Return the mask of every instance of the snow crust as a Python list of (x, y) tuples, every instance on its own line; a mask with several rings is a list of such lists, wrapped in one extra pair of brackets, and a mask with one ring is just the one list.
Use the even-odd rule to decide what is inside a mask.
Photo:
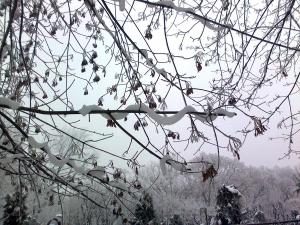
[(242, 196), (242, 194), (236, 189), (237, 188), (232, 185), (228, 185), (224, 187), (228, 190), (228, 191), (232, 193), (237, 194), (240, 196)]
[(48, 154), (49, 160), (53, 165), (60, 167), (62, 167), (69, 162), (70, 158), (68, 157), (60, 159), (59, 159), (54, 155), (52, 154), (47, 142), (40, 143), (36, 141), (34, 137), (30, 136), (29, 135), (28, 140), (29, 146), (30, 144), (32, 148), (43, 148), (44, 151)]
[(49, 160), (52, 164), (61, 168), (62, 167), (69, 162), (70, 158), (68, 157), (60, 159), (57, 159), (56, 156), (52, 155), (54, 154), (48, 153), (49, 159)]
[(49, 144), (46, 142), (42, 143), (38, 143), (35, 139), (34, 137), (30, 136), (29, 135), (28, 140), (29, 146), (30, 144), (32, 148), (43, 148)]
[(0, 97), (0, 103), (1, 105), (5, 105), (9, 107), (10, 109), (17, 110), (20, 106), (21, 105), (17, 102), (5, 97)]
[(79, 111), (80, 114), (84, 116), (88, 114), (92, 111), (98, 110), (102, 110), (104, 109), (96, 105), (88, 105), (90, 106), (83, 105), (83, 106)]
[(77, 164), (73, 161), (69, 161), (69, 163), (72, 167), (76, 173), (84, 175), (88, 173), (88, 171), (82, 167), (77, 166)]
[(142, 53), (143, 57), (148, 58), (148, 53), (146, 49), (140, 49), (140, 50)]
[(163, 156), (160, 161), (160, 167), (163, 175), (165, 176), (166, 174), (166, 164), (167, 160), (172, 160), (172, 159), (169, 154), (167, 154)]
[[(106, 171), (105, 167), (100, 166), (96, 166), (95, 168), (88, 170), (87, 170), (82, 167), (77, 166), (75, 162), (71, 160), (70, 161), (70, 157), (59, 159), (54, 155), (52, 154), (47, 142), (40, 143), (36, 141), (34, 137), (30, 136), (29, 135), (28, 140), (29, 146), (30, 144), (32, 148), (41, 148), (48, 154), (49, 160), (52, 164), (59, 167), (63, 167), (66, 163), (67, 164), (73, 168), (76, 173), (85, 175), (88, 174), (92, 176), (101, 180), (103, 179), (106, 173)], [(113, 180), (108, 183), (108, 185), (127, 191), (129, 191), (128, 187), (124, 183)], [(14, 157), (8, 157), (4, 159), (0, 159), (0, 163), (4, 163), (4, 160), (8, 162), (8, 163), (12, 161), (14, 158), (19, 157), (23, 157), (23, 155), (21, 154), (16, 154), (12, 156)], [(94, 106), (89, 108), (90, 109), (94, 110)]]
[(170, 162), (172, 168), (178, 171), (183, 172), (183, 173), (188, 171), (188, 169), (186, 165), (180, 162), (172, 160), (171, 160), (167, 162)]
[(167, 77), (167, 73), (165, 69), (163, 68), (160, 69), (155, 66), (154, 65), (154, 70), (159, 74), (160, 74), (164, 77), (166, 78)]
[(255, 212), (254, 217), (258, 216), (260, 214), (264, 214), (263, 211), (259, 210)]
[(124, 184), (126, 183), (122, 183), (115, 180), (111, 181), (107, 184), (113, 187), (115, 187), (119, 189), (121, 189), (125, 191), (129, 191), (128, 187)]
[(88, 171), (88, 174), (101, 180), (104, 178), (106, 172), (105, 167), (99, 166), (95, 167), (95, 168)]
[(167, 153), (167, 154), (162, 157), (160, 161), (160, 167), (163, 175), (165, 176), (167, 174), (166, 165), (167, 162), (171, 164), (169, 165), (174, 169), (181, 172), (187, 172), (188, 170), (187, 166), (183, 163), (179, 162), (175, 160)]
[(214, 110), (214, 113), (219, 114), (223, 114), (228, 117), (233, 118), (231, 117), (236, 116), (236, 113), (227, 111), (227, 110), (221, 108), (217, 108), (219, 109)]

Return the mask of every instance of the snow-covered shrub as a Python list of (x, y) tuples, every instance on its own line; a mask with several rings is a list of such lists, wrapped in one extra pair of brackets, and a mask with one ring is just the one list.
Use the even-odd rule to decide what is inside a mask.
[(266, 222), (266, 220), (264, 212), (260, 210), (259, 210), (255, 212), (254, 217), (254, 222), (261, 223)]
[(218, 191), (217, 196), (217, 213), (216, 218), (217, 216), (218, 222), (220, 220), (222, 224), (229, 224), (227, 223), (239, 224), (241, 221), (241, 198), (242, 196), (240, 192), (238, 191), (234, 185), (231, 185), (227, 186), (223, 185)]
[(25, 221), (27, 217), (27, 213), (26, 212), (27, 208), (25, 204), (26, 196), (26, 195), (17, 190), (16, 192), (12, 194), (8, 194), (6, 197), (6, 203), (4, 206), (3, 221), (3, 225), (26, 225)]
[(155, 219), (155, 214), (152, 201), (152, 198), (150, 194), (146, 192), (143, 192), (143, 194), (139, 202), (136, 207), (135, 214), (137, 220), (136, 224), (146, 224)]

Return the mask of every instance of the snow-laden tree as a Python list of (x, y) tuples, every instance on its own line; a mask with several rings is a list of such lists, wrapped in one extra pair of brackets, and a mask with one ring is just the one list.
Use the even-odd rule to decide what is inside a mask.
[[(298, 84), (300, 75), (298, 66), (299, 52), (299, 2), (294, 0), (274, 0), (259, 2), (254, 1), (214, 0), (193, 1), (187, 0), (166, 1), (98, 0), (69, 1), (57, 0), (0, 0), (0, 13), (0, 169), (13, 177), (20, 177), (19, 182), (23, 183), (34, 195), (50, 187), (48, 199), (50, 205), (62, 197), (79, 195), (101, 208), (108, 207), (94, 200), (84, 192), (96, 183), (120, 200), (123, 210), (129, 202), (123, 201), (120, 193), (126, 192), (134, 201), (139, 199), (131, 193), (142, 190), (137, 176), (143, 157), (151, 156), (160, 160), (162, 173), (166, 173), (169, 166), (185, 174), (195, 172), (190, 170), (191, 164), (182, 149), (196, 154), (201, 150), (214, 148), (216, 152), (229, 151), (239, 160), (242, 144), (250, 134), (256, 136), (265, 134), (269, 130), (280, 128), (283, 134), (276, 138), (287, 140), (286, 156), (297, 152), (293, 145), (299, 134), (298, 109), (294, 102), (299, 90)], [(82, 154), (80, 159), (71, 154), (61, 155), (52, 144), (53, 140), (59, 139), (64, 135), (69, 136), (74, 144), (76, 154)], [(219, 174), (220, 161), (213, 162), (203, 159), (201, 170), (205, 182)], [(90, 151), (99, 152), (104, 156), (102, 163), (90, 157)], [(137, 175), (128, 178), (124, 170), (119, 168), (125, 165)], [(76, 137), (73, 130), (87, 132), (87, 136)], [(235, 122), (237, 127), (231, 128)]]
[(299, 195), (300, 192), (300, 178), (299, 171), (298, 173), (295, 177), (296, 191)]
[(183, 221), (182, 220), (179, 215), (173, 215), (171, 219), (170, 220), (170, 224), (173, 225), (184, 225)]
[(8, 194), (5, 199), (6, 200), (6, 204), (4, 206), (3, 221), (3, 225), (25, 225), (28, 213), (27, 215), (26, 198), (26, 194), (23, 193), (23, 189), (21, 192), (20, 189), (11, 194)]
[(267, 221), (266, 220), (264, 213), (262, 211), (258, 210), (255, 214), (254, 217), (254, 221), (258, 223), (262, 223)]
[(151, 195), (147, 192), (143, 192), (138, 204), (136, 206), (135, 212), (135, 216), (137, 220), (136, 224), (147, 224), (151, 221), (155, 219), (155, 213), (154, 209)]
[[(299, 195), (295, 193), (294, 175), (296, 171), (290, 168), (267, 168), (247, 166), (240, 162), (229, 158), (221, 157), (221, 166), (219, 170), (219, 175), (210, 181), (203, 183), (202, 178), (198, 173), (186, 175), (180, 175), (174, 170), (169, 170), (167, 176), (160, 176), (159, 165), (154, 164), (140, 171), (140, 180), (146, 188), (151, 187), (150, 193), (153, 197), (153, 202), (155, 211), (157, 218), (170, 217), (175, 214), (179, 214), (183, 218), (187, 218), (193, 222), (195, 217), (203, 222), (207, 222), (204, 213), (200, 214), (202, 209), (206, 209), (207, 213), (207, 218), (216, 214), (215, 204), (216, 206), (216, 197), (218, 190), (223, 184), (227, 185), (234, 184), (243, 195), (241, 199), (242, 208), (241, 211), (243, 223), (255, 223), (254, 216), (257, 211), (263, 211), (265, 215), (266, 221), (274, 220), (274, 215), (273, 206), (277, 206), (277, 212), (283, 212), (286, 217), (281, 217), (282, 213), (279, 213), (281, 220), (292, 219), (291, 210), (300, 210), (299, 206), (300, 200)], [(217, 155), (206, 155), (205, 158), (214, 161), (218, 159)], [(278, 202), (284, 202), (283, 208), (278, 208)], [(193, 170), (195, 171), (201, 164), (195, 163)], [(194, 159), (197, 162), (199, 158)]]
[(217, 213), (216, 218), (222, 222), (222, 224), (228, 224), (232, 223), (235, 224), (239, 224), (241, 221), (241, 199), (242, 195), (241, 194), (236, 188), (234, 185), (226, 186), (224, 185), (218, 189), (218, 192), (216, 197), (216, 201)]

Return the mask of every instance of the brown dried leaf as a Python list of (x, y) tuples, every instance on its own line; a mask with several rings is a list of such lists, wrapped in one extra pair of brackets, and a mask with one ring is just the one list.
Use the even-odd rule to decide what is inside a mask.
[(215, 169), (213, 165), (211, 165), (206, 171), (202, 172), (203, 182), (204, 182), (210, 178), (212, 178), (216, 176), (217, 175), (217, 171)]

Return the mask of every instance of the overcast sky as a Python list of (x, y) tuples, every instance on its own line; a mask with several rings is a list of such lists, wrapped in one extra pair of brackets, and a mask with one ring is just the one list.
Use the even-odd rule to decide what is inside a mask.
[[(277, 125), (281, 118), (280, 114), (277, 114), (271, 121), (265, 134), (254, 138), (254, 132), (249, 134), (245, 142), (240, 150), (241, 161), (248, 165), (273, 167), (274, 166), (290, 166), (294, 167), (299, 165), (299, 158), (292, 154), (289, 159), (285, 158), (280, 160), (288, 150), (288, 140), (277, 139), (271, 141), (270, 138), (281, 136), (282, 130), (278, 129)], [(104, 149), (120, 155), (126, 150), (129, 144), (128, 138), (119, 129), (115, 128), (106, 127), (106, 119), (98, 115), (92, 115), (90, 122), (87, 117), (82, 118), (81, 115), (74, 117), (67, 117), (76, 120), (80, 120), (77, 125), (84, 128), (93, 130), (102, 133), (114, 133), (114, 137), (98, 143), (97, 146)], [(70, 101), (74, 103), (74, 109), (80, 109), (82, 105), (97, 104), (98, 98), (107, 91), (105, 89), (115, 83), (115, 74), (120, 71), (120, 67), (112, 65), (107, 67), (107, 73), (106, 78), (101, 77), (99, 84), (93, 84), (92, 87), (88, 86), (90, 95), (82, 95), (86, 86), (86, 82), (76, 82), (69, 92)], [(217, 67), (213, 64), (208, 64), (198, 75), (193, 60), (192, 63), (179, 62), (178, 64), (180, 69), (189, 75), (195, 75), (198, 77), (192, 81), (193, 87), (210, 89), (209, 83), (217, 74), (213, 72)], [(229, 109), (239, 114), (233, 118), (217, 118), (215, 125), (232, 135), (243, 136), (236, 130), (242, 130), (247, 123), (246, 118), (234, 109)], [(187, 150), (183, 150), (185, 146), (181, 142), (174, 145), (179, 153), (188, 160), (193, 158), (199, 147), (200, 143), (196, 143), (190, 146)], [(166, 51), (166, 48), (163, 35), (157, 31), (153, 31), (153, 38), (150, 42), (153, 51)], [(168, 106), (168, 110), (181, 110), (184, 106), (183, 102), (179, 93), (174, 92), (167, 98)], [(140, 140), (145, 140), (145, 135), (132, 129), (133, 125), (136, 120), (134, 115), (130, 115), (126, 124), (122, 120), (121, 124), (125, 126)], [(187, 128), (189, 122), (186, 116), (184, 119), (170, 128), (177, 131), (184, 137), (189, 135)], [(146, 44), (139, 40), (138, 32), (127, 24), (124, 29), (130, 32), (131, 37), (138, 43), (139, 47), (146, 48)], [(277, 89), (276, 85), (271, 88), (265, 88), (264, 92), (267, 100), (271, 100), (267, 96), (273, 96), (280, 93), (286, 93), (286, 90)], [(145, 163), (157, 160), (147, 152), (143, 152), (140, 157), (141, 163)], [(114, 109), (118, 103), (114, 103), (113, 96), (104, 102), (104, 108)], [(158, 139), (161, 133), (157, 135), (154, 128), (149, 132), (153, 138), (153, 142), (163, 144), (163, 139)], [(108, 160), (114, 158), (103, 153), (99, 153), (99, 158), (100, 162), (107, 163)], [(197, 123), (200, 131), (206, 134), (212, 133), (212, 130), (206, 126), (202, 126), (201, 123)], [(204, 146), (201, 151), (208, 153), (216, 153), (217, 149), (212, 146)], [(293, 107), (300, 109), (299, 101), (300, 94), (292, 97)], [(300, 146), (300, 139), (294, 139), (293, 150), (299, 150)], [(220, 154), (233, 158), (233, 154), (222, 148)], [(80, 64), (82, 59), (82, 55), (75, 55), (72, 60)], [(61, 128), (73, 132), (66, 125), (58, 120), (57, 123)], [(140, 151), (142, 147), (133, 144), (131, 155), (136, 151)], [(85, 74), (83, 74), (78, 70), (72, 71), (78, 76), (87, 79)], [(110, 57), (107, 55), (100, 55), (101, 62), (108, 61)], [(175, 36), (172, 40), (172, 46), (180, 46), (178, 41)], [(53, 51), (63, 51), (59, 46), (54, 44)], [(174, 54), (181, 54), (183, 53), (175, 47), (172, 50)], [(287, 104), (281, 107), (281, 111), (288, 111)], [(103, 46), (99, 45), (96, 51), (103, 52)], [(259, 117), (260, 114), (256, 115), (255, 109), (252, 109), (251, 114)], [(104, 34), (104, 40), (111, 40), (109, 36)], [(156, 88), (166, 89), (167, 86), (161, 85)], [(57, 105), (57, 109), (63, 109), (63, 105)], [(171, 70), (172, 66), (163, 67), (167, 70)], [(184, 48), (187, 54), (193, 52)], [(82, 41), (86, 40), (82, 36)], [(145, 27), (147, 26), (147, 22), (145, 22)], [(252, 70), (258, 70), (257, 67)], [(196, 93), (198, 96), (202, 93)], [(201, 111), (199, 106), (197, 110)]]

